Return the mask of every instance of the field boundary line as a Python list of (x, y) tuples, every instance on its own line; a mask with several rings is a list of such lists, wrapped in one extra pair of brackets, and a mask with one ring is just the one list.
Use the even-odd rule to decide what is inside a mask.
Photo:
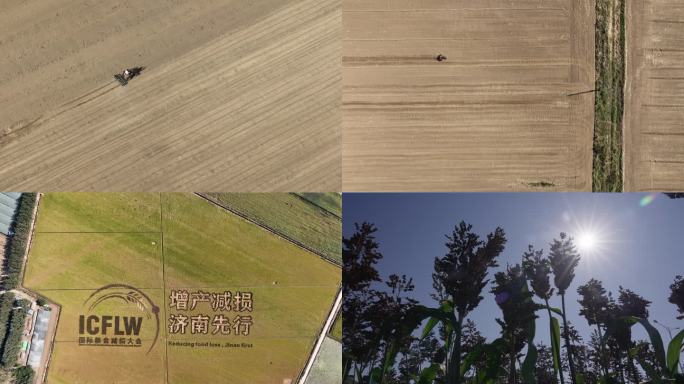
[(308, 361), (297, 382), (299, 384), (304, 384), (310, 373), (314, 363), (320, 351), (320, 349), (330, 330), (341, 307), (342, 301), (342, 288), (340, 287), (337, 294), (336, 299), (332, 306), (325, 323), (309, 356)]
[(167, 321), (166, 308), (167, 310), (165, 275), (165, 265), (164, 242), (163, 219), (163, 194), (159, 192), (160, 216), (160, 251), (162, 274), (162, 291), (164, 307), (164, 314), (165, 312), (164, 321), (164, 355), (165, 363), (164, 367), (165, 375), (165, 383), (169, 384), (168, 344)]
[(106, 231), (102, 232), (96, 231), (35, 231), (35, 233), (48, 234), (158, 234), (158, 231), (123, 231), (119, 232), (115, 231)]
[[(261, 284), (263, 285), (235, 286), (228, 286), (228, 288), (235, 289), (264, 288), (324, 288), (337, 287), (339, 284), (319, 285), (279, 285), (275, 287), (271, 284)], [(84, 287), (82, 288), (35, 288), (40, 291), (95, 291), (101, 287)], [(185, 290), (200, 289), (223, 289), (227, 287), (224, 285), (220, 285), (218, 286), (173, 286), (172, 289), (181, 289)], [(161, 291), (165, 288), (159, 287), (135, 287), (140, 290)]]
[(232, 213), (248, 222), (258, 226), (263, 229), (295, 245), (305, 250), (318, 256), (325, 261), (339, 267), (342, 266), (330, 258), (323, 253), (308, 246), (299, 241), (294, 239), (289, 236), (284, 234), (281, 232), (256, 221), (250, 218), (245, 214), (224, 204), (217, 201), (203, 193), (194, 192), (195, 195), (211, 203)]

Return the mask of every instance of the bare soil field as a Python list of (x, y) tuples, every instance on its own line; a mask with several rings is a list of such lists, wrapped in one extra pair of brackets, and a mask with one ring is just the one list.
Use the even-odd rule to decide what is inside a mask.
[[(341, 0), (192, 0), (99, 1), (77, 0), (4, 0), (0, 9), (0, 163), (0, 189), (39, 190), (250, 190), (339, 190), (341, 181), (340, 110)], [(145, 65), (144, 73), (124, 88), (111, 77), (126, 68)]]
[[(479, 1), (463, 0), (343, 0), (343, 187), (345, 191), (390, 190), (400, 191), (575, 190), (590, 191), (592, 186), (592, 146), (595, 73), (594, 62), (595, 0), (483, 0)], [(447, 61), (437, 62), (438, 54), (446, 55)]]
[(680, 1), (670, 0), (627, 1), (627, 68), (625, 100), (625, 191), (684, 191), (684, 104), (684, 9)]

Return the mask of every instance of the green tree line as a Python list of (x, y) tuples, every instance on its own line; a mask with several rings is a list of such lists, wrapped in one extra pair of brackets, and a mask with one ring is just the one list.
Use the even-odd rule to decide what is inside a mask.
[(31, 222), (33, 211), (37, 198), (35, 193), (23, 193), (21, 196), (18, 209), (12, 225), (13, 234), (10, 238), (6, 248), (4, 264), (5, 277), (2, 283), (4, 287), (8, 290), (16, 288), (20, 281), (24, 255), (29, 239), (31, 227)]

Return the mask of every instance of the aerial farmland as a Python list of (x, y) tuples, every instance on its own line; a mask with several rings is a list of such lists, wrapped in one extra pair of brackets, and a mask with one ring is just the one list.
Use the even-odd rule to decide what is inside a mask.
[(345, 0), (343, 4), (343, 108), (344, 114), (343, 157), (343, 186), (346, 191), (409, 190), (413, 191), (592, 190), (592, 145), (595, 75), (594, 59), (595, 1), (557, 0), (546, 1), (530, 0), (427, 0), (423, 1)]
[[(335, 315), (331, 310), (338, 294), (341, 278), (339, 265), (280, 236), (261, 213), (258, 223), (252, 220), (255, 214), (237, 197), (225, 197), (221, 206), (211, 201), (217, 195), (140, 193), (132, 194), (48, 193), (40, 199), (34, 233), (23, 279), (23, 287), (61, 308), (47, 366), (37, 368), (38, 383), (45, 377), (49, 383), (89, 383), (114, 381), (118, 383), (200, 383), (212, 382), (266, 383), (297, 383), (308, 360), (316, 358), (312, 351), (317, 339), (326, 337), (328, 331), (321, 325), (334, 323)], [(291, 208), (289, 223), (296, 227), (296, 210), (311, 228), (310, 216), (322, 207), (302, 201), (308, 205)], [(280, 212), (287, 210), (287, 195), (258, 195), (264, 204), (284, 205)], [(183, 327), (182, 320), (205, 318), (204, 328), (197, 328), (194, 320)], [(131, 330), (136, 331), (132, 337), (107, 338), (112, 332), (121, 335)], [(341, 221), (337, 233), (327, 235), (340, 242)], [(137, 317), (141, 323), (137, 329), (128, 322)], [(241, 216), (230, 211), (239, 205)], [(312, 244), (305, 237), (298, 237), (303, 243)]]
[[(339, 0), (254, 0), (132, 1), (6, 0), (0, 8), (0, 162), (0, 190), (185, 190), (287, 190), (328, 191), (340, 189), (340, 48), (341, 18)], [(123, 88), (113, 77), (126, 69), (145, 68)]]
[(625, 191), (684, 191), (684, 129), (682, 123), (684, 119), (684, 39), (684, 9), (680, 1), (650, 0), (646, 1), (627, 1), (627, 76), (627, 85), (625, 91)]

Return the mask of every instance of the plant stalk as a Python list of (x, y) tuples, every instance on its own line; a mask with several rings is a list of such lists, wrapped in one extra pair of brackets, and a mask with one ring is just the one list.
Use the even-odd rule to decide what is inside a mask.
[(574, 363), (572, 347), (570, 341), (567, 323), (566, 314), (565, 297), (565, 293), (561, 294), (562, 306), (562, 317), (564, 329), (564, 337), (566, 345), (566, 349), (568, 356), (568, 360), (570, 369), (571, 377), (572, 384), (576, 384), (576, 375)]
[[(548, 299), (545, 299), (545, 301), (549, 318), (549, 322), (550, 328), (551, 330), (553, 326), (552, 319), (552, 312), (551, 312)], [(559, 366), (558, 373), (560, 381), (560, 384), (564, 384), (564, 379), (561, 361), (559, 360)]]

